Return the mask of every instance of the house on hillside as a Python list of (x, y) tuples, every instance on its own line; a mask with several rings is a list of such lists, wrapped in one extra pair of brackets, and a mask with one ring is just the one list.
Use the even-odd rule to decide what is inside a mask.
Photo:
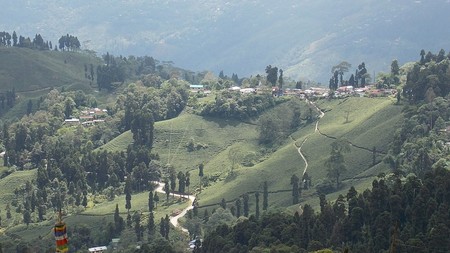
[(80, 119), (75, 118), (71, 118), (69, 119), (65, 119), (64, 124), (66, 124), (75, 125), (80, 123)]
[(197, 93), (203, 91), (204, 91), (204, 85), (197, 85), (191, 84), (189, 88), (190, 88), (190, 92), (194, 92)]
[(105, 246), (99, 246), (97, 247), (93, 247), (88, 249), (89, 252), (94, 253), (102, 253), (107, 251), (107, 247)]

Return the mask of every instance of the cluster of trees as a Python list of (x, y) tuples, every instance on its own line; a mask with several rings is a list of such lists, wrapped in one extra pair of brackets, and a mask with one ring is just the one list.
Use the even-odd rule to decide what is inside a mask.
[(394, 59), (391, 64), (391, 69), (390, 73), (380, 73), (377, 75), (377, 79), (376, 86), (378, 89), (388, 88), (392, 88), (393, 85), (396, 86), (400, 84), (400, 69), (398, 61)]
[(403, 96), (407, 98), (412, 103), (419, 103), (424, 100), (427, 102), (431, 102), (436, 97), (446, 97), (450, 91), (450, 70), (449, 72), (450, 64), (450, 54), (446, 56), (445, 52), (442, 48), (436, 56), (430, 52), (425, 55), (425, 51), (421, 50), (421, 57), (420, 61), (415, 63), (411, 70), (408, 72), (406, 84), (403, 89)]
[(60, 38), (58, 41), (59, 45), (59, 49), (63, 51), (75, 51), (80, 49), (81, 45), (81, 44), (76, 36), (71, 35), (67, 34), (60, 37)]
[(265, 213), (259, 218), (252, 216), (248, 219), (243, 219), (233, 226), (222, 224), (206, 237), (200, 252), (226, 252), (277, 249), (283, 249), (287, 252), (308, 252), (325, 248), (331, 248), (335, 250), (355, 252), (377, 252), (391, 250), (398, 252), (446, 252), (450, 246), (450, 239), (446, 236), (450, 231), (450, 217), (448, 212), (450, 196), (447, 188), (450, 181), (450, 171), (443, 169), (437, 169), (426, 174), (423, 180), (411, 175), (405, 178), (398, 175), (393, 175), (373, 181), (372, 190), (366, 190), (362, 193), (358, 193), (352, 186), (345, 197), (340, 195), (334, 203), (327, 202), (324, 195), (320, 195), (320, 212), (316, 213), (309, 205), (305, 205), (293, 216), (282, 213)]
[(343, 61), (337, 65), (332, 67), (332, 71), (331, 71), (333, 75), (330, 79), (329, 84), (329, 88), (332, 90), (336, 90), (340, 86), (344, 86), (349, 85), (355, 87), (364, 87), (368, 79), (370, 79), (370, 74), (368, 73), (364, 62), (363, 62), (357, 66), (359, 67), (355, 70), (355, 74), (351, 74), (348, 80), (344, 80), (343, 75), (351, 69), (351, 64), (345, 61)]
[[(258, 123), (259, 129), (259, 143), (266, 145), (272, 145), (280, 142), (292, 133), (296, 131), (302, 124), (312, 121), (312, 113), (311, 109), (308, 116), (302, 119), (302, 107), (301, 102), (293, 99), (263, 114), (260, 118)], [(304, 112), (303, 113), (308, 114)]]
[[(283, 70), (276, 67), (272, 67), (271, 65), (268, 65), (265, 70), (267, 77), (266, 75), (267, 82), (271, 84), (271, 86), (278, 86), (281, 91), (282, 88), (284, 83), (283, 74)], [(279, 77), (278, 75), (279, 72)]]
[(449, 80), (449, 64), (450, 60), (442, 49), (437, 56), (428, 53), (426, 57), (422, 49), (422, 59), (413, 66), (407, 74), (407, 79), (406, 84), (403, 89), (403, 95), (409, 102), (404, 109), (405, 116), (400, 128), (396, 130), (393, 140), (391, 144), (389, 153), (384, 160), (390, 167), (394, 171), (398, 173), (414, 173), (419, 176), (421, 176), (433, 169), (445, 167), (445, 162), (448, 157), (448, 148), (445, 144), (448, 140), (448, 134), (445, 130), (450, 119), (450, 104), (448, 96), (450, 89)]
[[(75, 210), (87, 206), (89, 193), (102, 193), (110, 200), (122, 193), (127, 194), (127, 209), (131, 209), (131, 194), (152, 189), (150, 182), (159, 180), (161, 176), (161, 167), (157, 154), (151, 153), (154, 121), (177, 116), (184, 108), (188, 99), (188, 85), (182, 80), (171, 79), (162, 83), (160, 87), (146, 87), (140, 82), (131, 85), (119, 96), (115, 106), (109, 109), (105, 123), (87, 128), (80, 126), (68, 126), (63, 123), (65, 118), (78, 115), (80, 111), (97, 105), (94, 98), (86, 95), (81, 91), (61, 93), (54, 89), (46, 96), (38, 100), (34, 107), (32, 102), (29, 114), (13, 124), (6, 122), (1, 129), (1, 143), (6, 149), (4, 166), (15, 166), (20, 169), (28, 169), (37, 168), (37, 178), (31, 189), (23, 190), (25, 186), (18, 186), (16, 196), (10, 206), (22, 215), (25, 223), (35, 222), (47, 219), (45, 214), (48, 209), (57, 210), (61, 208), (68, 210)], [(126, 130), (131, 130), (135, 142), (125, 152), (94, 152), (94, 149)], [(189, 174), (178, 173), (179, 192), (184, 192), (190, 185)], [(106, 238), (120, 234), (119, 230), (108, 228), (109, 234)], [(36, 207), (33, 203), (40, 203)], [(8, 218), (5, 222), (12, 221)]]
[(206, 103), (198, 104), (195, 108), (200, 115), (206, 116), (241, 119), (246, 119), (257, 116), (266, 110), (283, 101), (280, 99), (274, 98), (270, 93), (258, 94), (242, 94), (239, 92), (224, 90), (216, 94), (215, 100)]
[[(145, 134), (151, 134), (145, 129), (149, 129), (151, 120), (158, 121), (175, 117), (185, 108), (189, 97), (187, 81), (171, 79), (162, 83), (160, 88), (142, 86), (142, 82), (129, 85), (124, 94), (119, 96), (115, 109), (115, 111), (123, 111), (124, 114), (120, 126), (121, 130), (124, 131), (131, 130), (133, 133), (137, 132), (140, 137), (134, 136), (135, 140), (142, 138), (141, 142), (146, 143), (145, 139), (150, 144), (152, 138), (146, 136)], [(142, 128), (141, 134), (139, 134), (138, 128)]]
[(15, 105), (16, 101), (16, 94), (14, 86), (11, 90), (8, 90), (4, 93), (0, 93), (0, 113), (7, 110), (8, 109), (12, 108)]
[[(18, 36), (16, 32), (14, 30), (12, 34), (8, 32), (2, 31), (4, 32), (0, 32), (0, 46), (4, 46), (11, 47), (9, 46), (20, 47), (42, 50), (52, 50), (53, 48), (52, 42), (44, 40), (41, 34), (36, 34), (34, 38), (32, 39), (29, 37), (25, 37), (21, 35)], [(57, 48), (55, 45), (55, 50), (57, 50)], [(79, 42), (76, 43), (79, 45)]]

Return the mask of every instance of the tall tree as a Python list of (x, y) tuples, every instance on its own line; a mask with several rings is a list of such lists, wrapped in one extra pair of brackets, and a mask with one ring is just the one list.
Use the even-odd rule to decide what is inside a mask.
[(263, 210), (266, 211), (268, 207), (268, 185), (267, 181), (264, 181), (263, 186)]
[(236, 210), (236, 217), (240, 217), (241, 215), (241, 203), (240, 198), (237, 198), (235, 202)]
[(334, 180), (336, 184), (336, 188), (339, 189), (340, 185), (340, 178), (342, 174), (346, 171), (346, 168), (344, 159), (343, 154), (350, 151), (350, 147), (347, 141), (339, 139), (331, 143), (331, 150), (329, 158), (325, 161), (325, 165), (327, 168), (327, 175), (330, 179)]
[(223, 198), (222, 198), (220, 206), (224, 209), (226, 209), (226, 200)]
[(256, 219), (259, 219), (260, 214), (259, 203), (259, 191), (256, 191), (255, 194), (255, 213)]
[(159, 201), (159, 196), (157, 192), (156, 190), (153, 198), (155, 203), (155, 208), (157, 208), (157, 205)]
[(281, 69), (279, 69), (279, 75), (278, 82), (280, 90), (282, 89), (284, 83), (283, 74), (283, 70)]
[(169, 238), (170, 224), (170, 220), (168, 215), (166, 214), (164, 221), (165, 229), (165, 233), (164, 237), (168, 240)]
[(246, 192), (243, 196), (243, 213), (245, 217), (248, 217), (249, 215), (249, 197), (247, 193)]
[(278, 76), (278, 69), (277, 67), (273, 67), (270, 65), (268, 65), (265, 70), (267, 77), (266, 77), (268, 82), (273, 86), (275, 86), (277, 82)]
[(299, 179), (295, 174), (291, 176), (291, 182), (292, 188), (293, 204), (298, 204), (299, 202), (300, 193), (299, 192)]
[(191, 173), (187, 172), (185, 174), (185, 185), (188, 189), (188, 194), (190, 194), (190, 188), (189, 190), (190, 184), (190, 174)]
[(170, 188), (168, 179), (166, 178), (164, 182), (164, 189), (166, 196), (166, 201), (170, 200), (169, 199), (170, 193)]
[(13, 31), (13, 36), (12, 34), (13, 42), (13, 46), (17, 46), (18, 39), (17, 35), (15, 31)]
[(126, 195), (126, 202), (125, 207), (128, 211), (128, 213), (130, 208), (131, 210), (131, 177), (127, 177), (125, 184), (124, 191)]
[(199, 181), (200, 187), (200, 193), (201, 191), (202, 183), (203, 179), (202, 181), (204, 174), (204, 164), (202, 163), (201, 162), (198, 166), (199, 171), (200, 183)]
[(175, 171), (172, 171), (170, 175), (170, 187), (173, 194), (173, 198), (174, 197), (176, 186), (176, 175)]
[(122, 217), (120, 216), (119, 207), (117, 203), (116, 206), (114, 216), (114, 222), (115, 226), (116, 234), (120, 234), (124, 227), (124, 221)]
[(154, 235), (155, 231), (155, 225), (154, 216), (153, 212), (150, 212), (149, 214), (147, 226), (148, 231), (148, 235), (149, 239)]
[(398, 61), (395, 59), (394, 59), (391, 64), (391, 74), (395, 76), (399, 75), (400, 68), (399, 67)]
[(148, 202), (149, 212), (153, 212), (154, 208), (154, 196), (152, 191), (149, 192)]

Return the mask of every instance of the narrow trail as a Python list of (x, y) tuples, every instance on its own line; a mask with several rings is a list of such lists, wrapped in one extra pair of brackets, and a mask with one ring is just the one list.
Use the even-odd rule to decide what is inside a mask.
[(325, 115), (315, 104), (307, 99), (306, 98), (306, 102), (316, 110), (319, 114), (319, 119), (317, 119), (314, 132), (306, 136), (304, 140), (302, 142), (300, 146), (297, 146), (296, 144), (296, 140), (291, 136), (290, 136), (293, 141), (294, 141), (293, 145), (296, 147), (298, 152), (305, 164), (305, 167), (302, 175), (303, 175), (307, 172), (308, 166), (308, 162), (306, 158), (302, 152), (302, 148), (304, 144), (312, 134), (314, 134), (318, 132), (321, 134), (319, 130), (319, 122), (321, 118)]
[[(174, 196), (182, 198), (188, 198), (189, 206), (182, 210), (178, 215), (171, 217), (170, 218), (170, 223), (175, 227), (180, 229), (185, 233), (189, 234), (188, 230), (186, 228), (182, 227), (178, 221), (181, 218), (185, 216), (188, 211), (193, 209), (193, 204), (196, 198), (192, 195), (186, 195), (176, 194), (175, 192)], [(155, 190), (155, 191), (166, 194), (165, 193), (164, 188), (165, 184), (161, 182), (154, 182), (158, 184), (158, 186)]]
[[(293, 141), (294, 141), (293, 145), (297, 148), (298, 152), (302, 159), (305, 163), (305, 167), (303, 172), (303, 176), (307, 171), (308, 167), (308, 163), (306, 158), (302, 152), (302, 148), (304, 144), (312, 134), (318, 133), (323, 136), (330, 139), (337, 139), (337, 138), (326, 134), (320, 131), (319, 126), (320, 119), (324, 118), (325, 113), (314, 103), (307, 99), (306, 100), (310, 107), (312, 106), (319, 114), (319, 117), (316, 122), (314, 132), (306, 136), (300, 146), (296, 146), (296, 140), (291, 136), (290, 136)], [(374, 152), (373, 150), (368, 148), (357, 145), (347, 140), (348, 144), (353, 147), (370, 152)], [(380, 150), (375, 150), (376, 153), (383, 155), (387, 153)]]

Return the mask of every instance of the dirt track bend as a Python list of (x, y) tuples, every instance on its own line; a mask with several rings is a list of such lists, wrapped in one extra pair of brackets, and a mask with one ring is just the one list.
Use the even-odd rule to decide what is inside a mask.
[[(295, 142), (295, 139), (292, 138), (292, 135), (291, 137), (294, 141), (294, 145), (297, 149), (299, 154), (305, 163), (305, 167), (302, 175), (304, 175), (306, 172), (308, 167), (308, 163), (306, 158), (302, 152), (301, 150), (303, 146), (303, 145), (308, 139), (308, 137), (312, 134), (308, 134), (303, 141), (300, 146), (297, 146)], [(315, 125), (315, 129), (313, 134), (320, 131), (319, 130), (318, 125), (320, 120), (325, 114), (312, 102), (306, 99), (306, 102), (311, 106), (315, 108), (315, 109), (319, 114), (319, 120), (318, 118)]]
[[(171, 217), (170, 218), (170, 222), (174, 227), (179, 228), (184, 232), (187, 233), (189, 233), (187, 229), (181, 226), (178, 221), (179, 219), (180, 218), (184, 216), (189, 210), (193, 209), (193, 204), (195, 200), (195, 196), (186, 194), (185, 195), (177, 194), (175, 192), (174, 196), (182, 198), (186, 198), (186, 196), (189, 200), (189, 206), (182, 210), (178, 215)], [(165, 194), (164, 188), (165, 184), (161, 182), (154, 182), (158, 184), (158, 186), (156, 189), (157, 192), (163, 193)]]

